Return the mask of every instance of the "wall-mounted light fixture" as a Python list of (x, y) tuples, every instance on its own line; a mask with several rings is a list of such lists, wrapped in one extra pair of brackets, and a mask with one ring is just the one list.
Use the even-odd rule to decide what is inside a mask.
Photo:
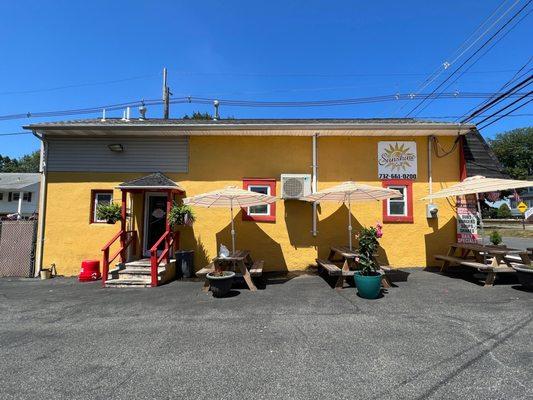
[(109, 144), (108, 147), (112, 152), (123, 152), (124, 150), (124, 146), (123, 148), (122, 144)]

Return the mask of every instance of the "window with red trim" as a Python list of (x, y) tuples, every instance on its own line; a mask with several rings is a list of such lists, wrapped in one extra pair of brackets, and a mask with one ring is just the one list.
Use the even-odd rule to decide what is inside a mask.
[[(276, 206), (274, 202), (272, 204), (248, 207), (243, 209), (242, 217), (244, 221), (267, 222), (275, 222), (276, 218)], [(276, 196), (276, 179), (247, 178), (243, 180), (243, 189), (273, 196)]]
[(402, 193), (402, 198), (396, 198), (383, 201), (383, 222), (398, 222), (413, 223), (413, 201), (412, 188), (413, 180), (407, 180), (399, 179), (397, 180), (386, 180), (382, 181), (382, 186), (386, 188), (395, 189)]
[(113, 199), (113, 190), (91, 190), (91, 204), (90, 219), (90, 223), (105, 223), (108, 221), (102, 220), (98, 220), (96, 216), (96, 210), (99, 204), (110, 204)]

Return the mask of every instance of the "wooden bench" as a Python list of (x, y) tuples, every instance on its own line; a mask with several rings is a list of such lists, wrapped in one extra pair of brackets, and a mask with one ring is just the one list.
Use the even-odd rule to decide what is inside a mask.
[(201, 277), (205, 277), (209, 272), (213, 272), (214, 270), (214, 263), (210, 263), (205, 267), (196, 272), (196, 276)]
[(341, 268), (331, 262), (326, 260), (316, 259), (317, 265), (320, 267), (324, 268), (325, 271), (331, 276), (339, 276), (343, 273), (342, 272)]
[[(458, 257), (441, 255), (436, 255), (435, 259), (452, 263), (456, 263), (456, 264), (469, 267), (474, 268), (482, 272), (484, 272), (489, 270), (493, 270), (497, 272), (508, 272), (513, 269), (506, 266), (493, 267), (489, 265), (474, 261), (475, 260), (466, 259)], [(486, 258), (489, 260), (492, 258)]]
[[(458, 257), (442, 255), (436, 255), (435, 259), (443, 261), (446, 263), (455, 263), (459, 265), (468, 267), (473, 268), (481, 272), (487, 272), (487, 277), (484, 286), (488, 287), (492, 286), (498, 273), (508, 273), (515, 272), (512, 268), (505, 265), (501, 265), (497, 267), (477, 262), (473, 260), (465, 259)], [(443, 264), (444, 267), (447, 264)], [(445, 269), (441, 269), (442, 272)]]
[[(262, 276), (264, 261), (262, 260), (256, 260), (253, 264), (249, 270), (250, 276), (253, 277), (258, 277)], [(196, 276), (202, 278), (206, 278), (207, 274), (215, 270), (213, 261), (205, 267), (201, 269), (196, 272)], [(209, 287), (209, 283), (207, 278), (204, 283), (203, 291), (207, 291)], [(235, 272), (235, 277), (240, 278), (244, 276), (239, 272)]]
[(391, 272), (392, 270), (393, 269), (389, 266), (380, 266), (380, 270), (378, 272), (381, 274), (382, 278), (382, 284), (384, 288), (391, 288), (392, 286), (392, 282), (390, 278), (391, 277), (386, 274)]
[(249, 270), (250, 275), (253, 277), (261, 276), (262, 275), (264, 262), (263, 260), (258, 260), (256, 261), (255, 261)]
[[(250, 275), (253, 277), (262, 276), (264, 261), (262, 260), (257, 260), (259, 261), (255, 261), (251, 268), (249, 270)], [(196, 272), (196, 276), (200, 277), (204, 277), (209, 273), (214, 271), (214, 265), (215, 264), (211, 263), (210, 264)], [(238, 277), (242, 277), (241, 273), (236, 272), (236, 276)]]
[[(335, 288), (342, 288), (344, 280), (341, 278), (349, 277), (353, 277), (356, 271), (354, 270), (344, 270), (335, 264), (331, 261), (319, 259), (316, 259), (316, 262), (319, 268), (323, 268), (327, 272), (329, 276), (337, 276), (338, 278)], [(389, 278), (386, 274), (393, 269), (388, 266), (380, 266), (380, 270), (378, 272), (382, 278), (382, 284), (384, 288), (389, 288), (393, 286)]]

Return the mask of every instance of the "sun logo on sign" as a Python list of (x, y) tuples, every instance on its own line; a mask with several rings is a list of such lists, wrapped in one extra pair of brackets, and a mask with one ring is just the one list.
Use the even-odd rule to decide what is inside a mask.
[(397, 141), (394, 145), (390, 144), (385, 150), (385, 151), (381, 156), (380, 164), (386, 167), (391, 169), (391, 171), (399, 171), (403, 170), (404, 171), (411, 166), (411, 162), (415, 161), (415, 154), (410, 151), (409, 147), (404, 144), (400, 144), (399, 145)]

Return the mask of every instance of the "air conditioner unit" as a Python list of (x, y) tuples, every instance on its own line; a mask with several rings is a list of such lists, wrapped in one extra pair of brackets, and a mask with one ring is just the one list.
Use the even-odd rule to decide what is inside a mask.
[(281, 174), (281, 190), (283, 199), (298, 199), (307, 195), (311, 193), (311, 174)]

